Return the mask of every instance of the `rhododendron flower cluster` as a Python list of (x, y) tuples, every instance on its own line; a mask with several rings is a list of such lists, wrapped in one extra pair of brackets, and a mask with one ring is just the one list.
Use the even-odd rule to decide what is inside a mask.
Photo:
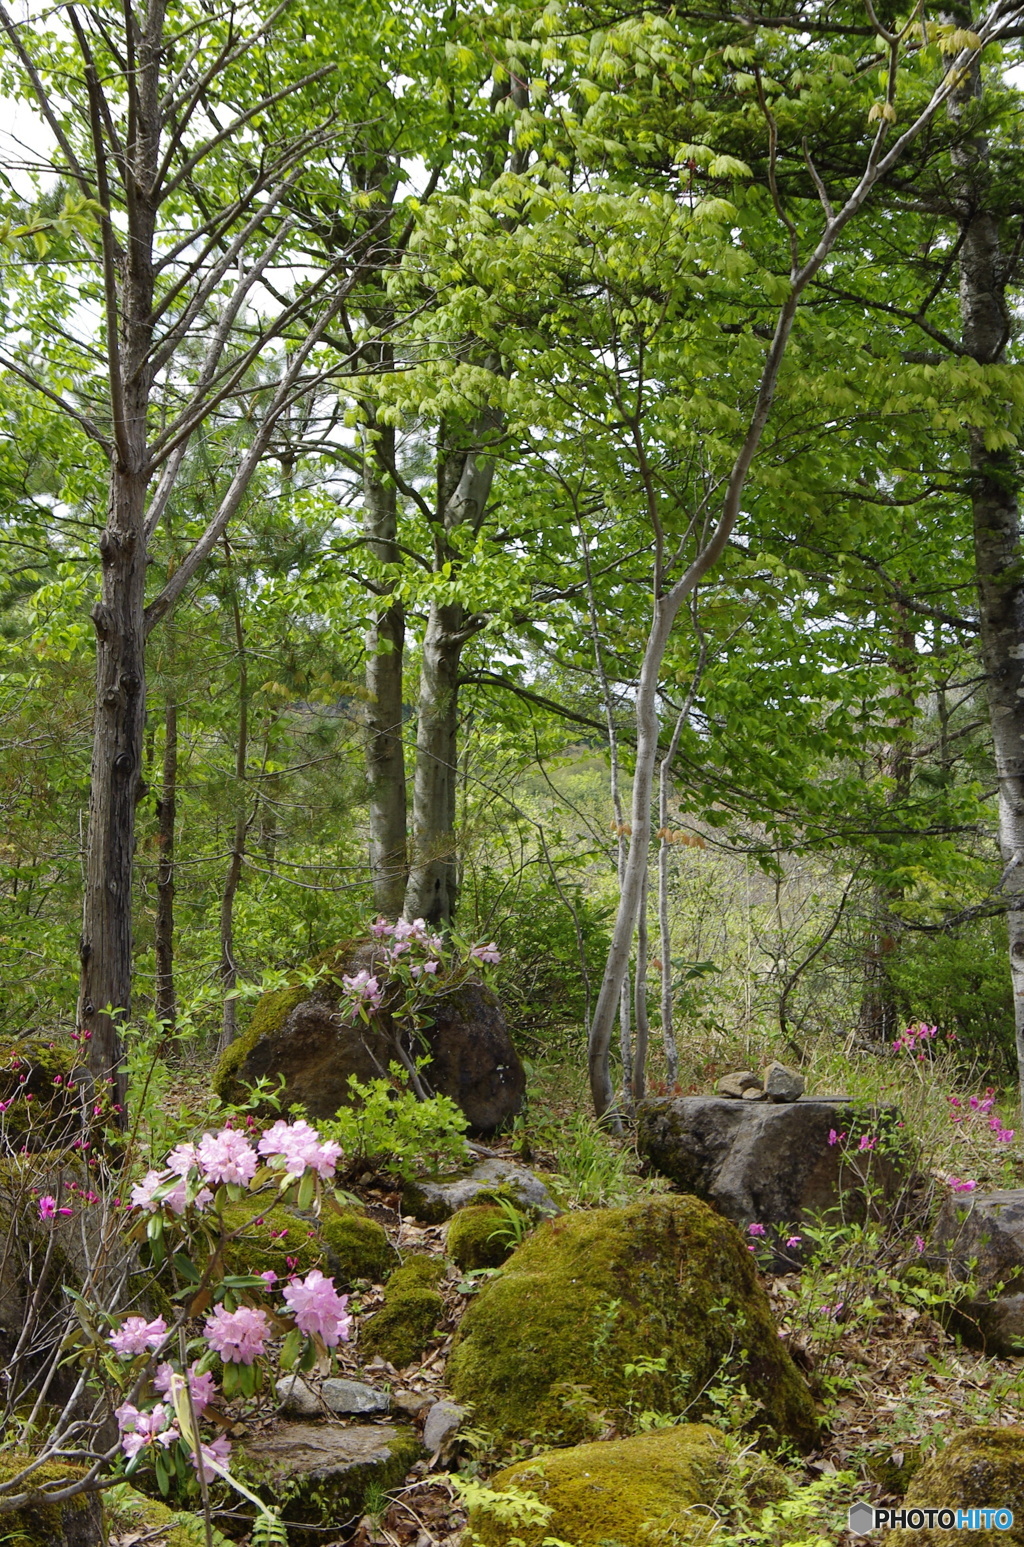
[[(197, 1417), (201, 1415), (213, 1399), (216, 1389), (216, 1380), (211, 1372), (198, 1373), (198, 1360), (192, 1364), (189, 1373), (189, 1383), (192, 1405)], [(158, 1366), (153, 1379), (154, 1388), (165, 1397), (170, 1397), (172, 1386), (172, 1378), (176, 1373), (170, 1363), (165, 1362)]]
[(204, 1338), (224, 1362), (251, 1365), (256, 1357), (263, 1353), (266, 1341), (270, 1333), (269, 1319), (264, 1311), (244, 1305), (231, 1312), (219, 1305), (207, 1320), (204, 1329)]
[(342, 987), (354, 1002), (355, 1012), (361, 1007), (371, 1010), (379, 1009), (383, 999), (383, 989), (377, 978), (365, 969), (351, 976), (342, 975)]
[(484, 944), (479, 944), (472, 947), (469, 954), (471, 958), (486, 963), (495, 964), (500, 963), (502, 958), (495, 941)]
[(148, 1323), (143, 1316), (131, 1316), (126, 1319), (122, 1326), (110, 1335), (108, 1340), (115, 1352), (124, 1357), (133, 1357), (148, 1351), (155, 1351), (163, 1342), (167, 1333), (167, 1324), (160, 1315)]
[(134, 1459), (144, 1447), (156, 1443), (166, 1448), (180, 1438), (179, 1430), (173, 1425), (171, 1408), (161, 1403), (148, 1412), (142, 1411), (127, 1401), (114, 1411), (122, 1437), (121, 1441), (122, 1449), (128, 1457)]
[[(218, 1474), (211, 1463), (218, 1463), (222, 1466), (226, 1466), (231, 1454), (232, 1448), (230, 1440), (225, 1436), (220, 1436), (213, 1440), (201, 1443), (200, 1448), (202, 1456), (202, 1480), (207, 1483), (213, 1482)], [(200, 1459), (193, 1450), (190, 1459), (198, 1476), (200, 1472)]]
[(217, 1134), (206, 1133), (196, 1147), (196, 1161), (205, 1178), (215, 1184), (227, 1184), (248, 1185), (258, 1168), (258, 1159), (255, 1151), (243, 1134), (231, 1128), (226, 1128)]
[(332, 1279), (326, 1278), (320, 1270), (314, 1268), (303, 1281), (293, 1281), (284, 1289), (284, 1299), (293, 1313), (297, 1327), (306, 1334), (318, 1334), (327, 1347), (335, 1347), (340, 1340), (347, 1340), (351, 1319), (347, 1312), (348, 1297), (337, 1293)]
[(341, 1145), (333, 1140), (323, 1141), (317, 1131), (303, 1119), (292, 1124), (282, 1121), (276, 1122), (257, 1143), (257, 1151), (272, 1160), (279, 1157), (284, 1160), (286, 1175), (299, 1176), (307, 1166), (324, 1179), (329, 1179), (341, 1154)]

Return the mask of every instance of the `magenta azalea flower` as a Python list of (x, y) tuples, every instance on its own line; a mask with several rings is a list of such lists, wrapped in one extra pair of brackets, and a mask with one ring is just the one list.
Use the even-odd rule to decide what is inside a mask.
[(251, 1365), (256, 1357), (261, 1354), (270, 1331), (269, 1319), (264, 1311), (243, 1305), (233, 1312), (228, 1312), (221, 1305), (216, 1308), (205, 1324), (204, 1337), (224, 1362)]
[(74, 1211), (69, 1207), (58, 1207), (56, 1198), (51, 1195), (42, 1195), (38, 1201), (39, 1216), (41, 1221), (48, 1221), (58, 1216), (70, 1216)]
[(748, 1232), (751, 1236), (764, 1237), (766, 1233), (765, 1227), (762, 1223), (753, 1222), (748, 1227)]
[(347, 1312), (348, 1296), (338, 1296), (332, 1279), (327, 1278), (317, 1269), (313, 1269), (302, 1282), (292, 1282), (284, 1289), (284, 1298), (294, 1315), (297, 1328), (308, 1334), (319, 1334), (327, 1347), (334, 1347), (341, 1340), (347, 1340), (351, 1319)]

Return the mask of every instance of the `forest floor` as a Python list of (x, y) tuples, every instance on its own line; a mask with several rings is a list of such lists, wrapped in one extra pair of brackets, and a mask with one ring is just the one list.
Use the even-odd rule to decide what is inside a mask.
[[(786, 1464), (799, 1484), (837, 1472), (849, 1476), (832, 1501), (828, 1540), (840, 1547), (869, 1539), (851, 1537), (842, 1527), (848, 1504), (862, 1498), (878, 1504), (898, 1503), (914, 1468), (948, 1439), (972, 1424), (1024, 1424), (1024, 1358), (993, 1358), (967, 1346), (938, 1320), (937, 1288), (908, 1287), (874, 1234), (855, 1229), (832, 1232), (804, 1272), (763, 1278), (783, 1338), (819, 1401), (825, 1425), (819, 1451)], [(579, 1206), (616, 1205), (669, 1185), (645, 1175), (632, 1146), (599, 1133), (587, 1115), (578, 1066), (560, 1060), (533, 1068), (529, 1119), (512, 1137), (495, 1140), (489, 1147), (542, 1173), (556, 1173)], [(446, 1476), (454, 1466), (485, 1478), (501, 1461), (470, 1433), (470, 1441), (455, 1454), (423, 1459), (374, 1514), (349, 1522), (326, 1547), (458, 1547), (467, 1518)], [(441, 1288), (446, 1316), (421, 1358), (403, 1369), (359, 1357), (358, 1335), (338, 1350), (340, 1373), (435, 1398), (445, 1395), (445, 1370), (454, 1332), (476, 1286), (451, 1266)], [(816, 1088), (836, 1088), (844, 1069), (857, 1094), (900, 1099), (923, 1122), (923, 1149), (934, 1178), (942, 1178), (948, 1161), (950, 1090), (915, 1078), (895, 1091), (889, 1071), (866, 1070), (843, 1059), (837, 1075), (834, 1059), (819, 1074)], [(444, 1229), (403, 1215), (393, 1179), (363, 1176), (346, 1184), (387, 1232), (399, 1252), (444, 1254)], [(1022, 1179), (1018, 1145), (995, 1152), (972, 1134), (968, 1158), (962, 1132), (955, 1132), (955, 1160), (960, 1171), (969, 1157), (983, 1180), (1005, 1186)], [(201, 1105), (200, 1071), (191, 1069), (166, 1095), (184, 1107)], [(357, 1325), (381, 1305), (381, 1285), (352, 1301)], [(700, 1067), (693, 1084), (706, 1091), (719, 1071), (717, 1059)], [(764, 1537), (764, 1547), (783, 1547), (785, 1537)], [(271, 1398), (255, 1425), (272, 1421)], [(128, 1547), (132, 1538), (114, 1539), (111, 1547)], [(907, 1221), (896, 1232), (906, 1242)]]

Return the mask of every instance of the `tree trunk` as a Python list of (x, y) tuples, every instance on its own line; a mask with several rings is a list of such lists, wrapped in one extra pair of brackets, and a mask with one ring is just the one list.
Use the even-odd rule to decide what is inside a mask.
[(167, 1034), (173, 1034), (176, 1024), (176, 998), (174, 980), (174, 895), (175, 891), (174, 848), (176, 813), (178, 741), (176, 688), (169, 683), (165, 705), (164, 745), (161, 794), (157, 803), (158, 833), (157, 905), (155, 931), (156, 978), (155, 989), (155, 1014)]
[[(456, 820), (459, 668), (465, 643), (487, 622), (485, 617), (467, 616), (463, 605), (442, 596), (430, 600), (423, 645), (417, 715), (416, 759), (413, 792), (412, 854), (403, 907), (406, 919), (421, 917), (435, 924), (451, 920), (457, 903), (458, 881)], [(456, 569), (460, 555), (451, 537), (460, 526), (479, 531), (490, 492), (495, 468), (494, 457), (483, 450), (498, 428), (498, 415), (486, 410), (474, 425), (454, 427), (442, 421), (439, 433), (437, 503), (433, 516), (435, 573)], [(496, 373), (501, 363), (494, 357), (483, 363)]]
[[(1014, 997), (1015, 1039), (1024, 1111), (1024, 546), (1021, 539), (1016, 450), (987, 450), (982, 429), (969, 430), (973, 532), (982, 652), (998, 786), (999, 834), (1008, 927), (1009, 961)], [(969, 356), (983, 365), (1003, 362), (1012, 327), (1005, 295), (1006, 264), (1001, 248), (999, 218), (991, 206), (987, 140), (979, 133), (953, 152), (958, 172), (961, 246), (959, 268), (962, 345)], [(975, 63), (950, 110), (956, 119), (983, 95), (980, 61)]]
[(101, 599), (92, 612), (97, 638), (94, 725), (77, 1023), (88, 1045), (87, 1066), (96, 1100), (109, 1082), (116, 1103), (123, 1108), (126, 1094), (122, 1024), (130, 1013), (132, 965), (132, 880), (136, 807), (144, 788), (141, 775), (145, 702), (144, 646), (145, 552), (143, 525), (145, 478), (118, 468), (112, 472), (107, 525), (100, 539), (102, 574)]
[(234, 952), (233, 925), (233, 908), (243, 866), (249, 822), (246, 812), (246, 778), (248, 754), (248, 728), (249, 708), (247, 656), (237, 593), (230, 571), (230, 552), (225, 538), (229, 569), (229, 583), (232, 587), (231, 607), (239, 669), (239, 715), (235, 765), (236, 798), (237, 806), (232, 847), (221, 900), (220, 917), (220, 975), (225, 994), (218, 1051), (223, 1053), (237, 1036), (237, 1002), (233, 994), (237, 981), (237, 967)]
[[(404, 606), (399, 600), (389, 599), (367, 634), (367, 667), (366, 759), (369, 790), (370, 861), (375, 909), (392, 921), (401, 915), (407, 880), (407, 804), (403, 728), (403, 657), (405, 626)], [(365, 529), (373, 556), (382, 563), (398, 563), (396, 489), (381, 471), (395, 462), (395, 432), (391, 426), (375, 426), (373, 433), (381, 444), (379, 458), (370, 444), (365, 448), (363, 469)]]
[(404, 898), (404, 911), (406, 918), (423, 918), (433, 924), (446, 922), (454, 915), (457, 899), (456, 833), (457, 751), (459, 669), (464, 640), (462, 607), (458, 604), (447, 605), (431, 602), (423, 644), (418, 705), (413, 812), (413, 861)]

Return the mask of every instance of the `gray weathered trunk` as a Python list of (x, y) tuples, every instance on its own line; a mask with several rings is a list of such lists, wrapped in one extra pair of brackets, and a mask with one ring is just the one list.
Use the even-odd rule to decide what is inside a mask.
[[(369, 792), (369, 841), (374, 907), (392, 921), (401, 915), (407, 880), (407, 803), (403, 727), (403, 659), (405, 624), (404, 605), (385, 591), (381, 609), (367, 635), (367, 664), (366, 757)], [(390, 426), (375, 426), (374, 441), (365, 448), (363, 469), (364, 527), (372, 555), (382, 563), (398, 563), (396, 489), (382, 469), (395, 466), (395, 431)]]
[[(1003, 888), (1008, 900), (1009, 965), (1013, 985), (1017, 1058), (1024, 1106), (1024, 548), (1021, 537), (1016, 453), (1008, 449), (992, 451), (985, 448), (983, 430), (970, 430), (972, 516), (981, 643), (998, 786), (1000, 848), (1004, 867)], [(979, 364), (1001, 363), (1010, 334), (1010, 321), (1005, 292), (1006, 265), (1001, 246), (999, 220), (989, 201), (988, 145), (980, 134), (957, 150), (961, 236), (960, 297), (963, 348)], [(974, 67), (952, 111), (955, 117), (983, 92), (980, 67)]]
[(230, 553), (225, 539), (228, 561), (228, 579), (232, 588), (231, 608), (239, 672), (239, 711), (235, 761), (235, 790), (236, 810), (232, 846), (221, 899), (220, 918), (220, 974), (224, 995), (218, 1052), (224, 1052), (237, 1036), (237, 1001), (233, 994), (238, 976), (234, 948), (234, 906), (244, 862), (249, 821), (246, 811), (246, 779), (248, 759), (249, 713), (248, 664), (240, 607), (233, 577), (230, 572)]

